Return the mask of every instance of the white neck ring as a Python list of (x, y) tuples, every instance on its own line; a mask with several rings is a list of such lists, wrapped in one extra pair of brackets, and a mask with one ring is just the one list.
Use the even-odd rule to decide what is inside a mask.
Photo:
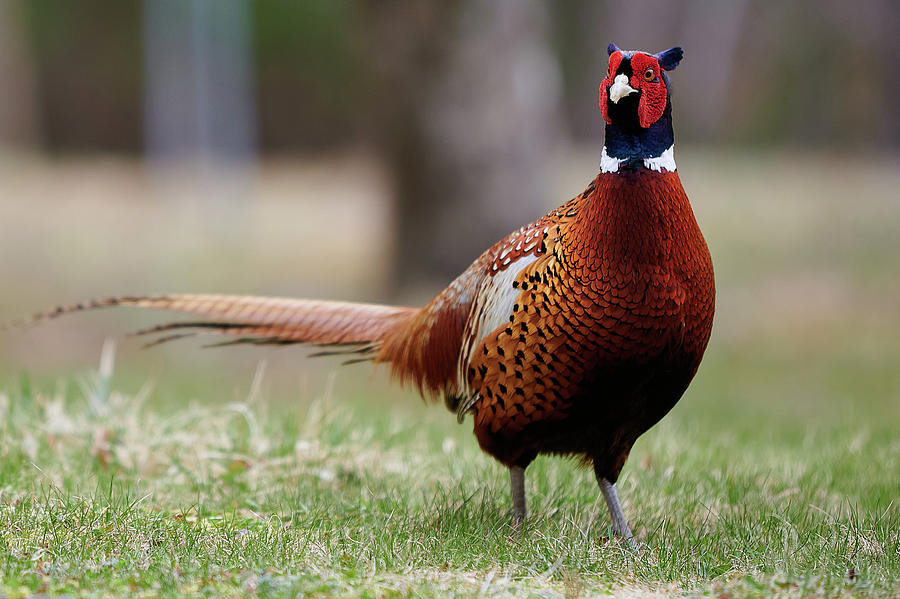
[[(674, 158), (674, 144), (657, 157), (644, 158), (643, 163), (645, 168), (659, 172), (676, 172), (676, 164)], [(600, 165), (602, 173), (613, 173), (618, 172), (620, 166), (626, 162), (626, 159), (621, 159), (609, 156), (605, 146), (602, 149)]]

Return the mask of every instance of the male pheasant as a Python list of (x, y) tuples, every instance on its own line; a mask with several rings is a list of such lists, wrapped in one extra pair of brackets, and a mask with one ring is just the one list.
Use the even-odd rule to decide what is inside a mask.
[(205, 320), (169, 323), (140, 332), (166, 334), (158, 342), (204, 331), (234, 336), (228, 343), (325, 345), (391, 366), (393, 377), (418, 387), (424, 397), (442, 396), (461, 421), (471, 413), (479, 446), (509, 468), (516, 522), (525, 519), (524, 470), (539, 453), (574, 455), (592, 465), (611, 515), (613, 532), (631, 542), (632, 534), (620, 507), (615, 483), (636, 439), (672, 409), (696, 373), (710, 336), (714, 310), (714, 278), (710, 255), (676, 171), (668, 76), (684, 56), (678, 47), (656, 54), (621, 50), (610, 43), (608, 71), (600, 86), (600, 108), (607, 125), (600, 172), (581, 195), (496, 243), (432, 301), (421, 308), (292, 299), (212, 295), (123, 296), (63, 307), (34, 317), (38, 320), (76, 311), (111, 306), (134, 306), (198, 314)]

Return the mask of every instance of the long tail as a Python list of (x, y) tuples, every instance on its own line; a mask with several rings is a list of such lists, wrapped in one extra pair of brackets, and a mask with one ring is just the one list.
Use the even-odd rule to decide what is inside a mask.
[(371, 304), (246, 296), (190, 294), (112, 297), (58, 307), (52, 310), (36, 314), (16, 324), (26, 326), (72, 313), (108, 307), (131, 306), (201, 315), (204, 319), (168, 323), (137, 331), (138, 335), (165, 334), (149, 344), (156, 344), (201, 333), (213, 333), (227, 335), (230, 339), (216, 345), (241, 343), (262, 344), (286, 344), (305, 343), (323, 345), (346, 346), (339, 353), (358, 353), (371, 354), (377, 351), (392, 329), (400, 323), (412, 319), (421, 309)]

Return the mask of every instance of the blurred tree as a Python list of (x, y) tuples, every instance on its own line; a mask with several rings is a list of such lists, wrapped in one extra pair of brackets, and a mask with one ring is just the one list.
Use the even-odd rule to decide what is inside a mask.
[(230, 169), (256, 160), (256, 128), (255, 87), (253, 79), (249, 22), (250, 4), (245, 0), (144, 0), (142, 17), (144, 46), (145, 100), (145, 146), (150, 157), (157, 160), (179, 160), (186, 157), (209, 166), (219, 162)]
[(302, 2), (253, 2), (252, 7), (259, 110), (260, 145), (270, 151), (316, 151), (347, 146), (359, 139), (365, 118), (369, 115), (365, 79), (368, 57), (362, 52), (355, 34), (362, 26), (358, 21), (357, 1), (352, 0), (306, 0)]
[[(522, 6), (482, 0), (447, 0), (429, 8), (395, 0), (310, 0), (287, 2), (246, 0), (259, 103), (260, 150), (264, 151), (317, 151), (356, 144), (373, 130), (386, 131), (387, 108), (379, 97), (392, 101), (396, 114), (423, 115), (439, 104), (443, 92), (455, 103), (468, 102), (482, 106), (481, 114), (491, 114), (490, 89), (515, 90), (516, 73), (559, 70), (564, 78), (563, 98), (568, 128), (576, 138), (596, 143), (604, 128), (596, 113), (596, 87), (605, 69), (607, 43), (611, 40), (623, 47), (661, 48), (678, 43), (686, 48), (686, 61), (674, 85), (680, 142), (853, 146), (859, 150), (900, 146), (900, 112), (894, 108), (900, 91), (900, 69), (884, 68), (900, 59), (900, 1), (883, 0), (849, 3), (844, 0), (802, 0), (786, 3), (746, 0), (712, 3), (702, 0), (522, 0)], [(3, 77), (2, 128), (37, 133), (47, 150), (141, 151), (142, 141), (142, 0), (4, 0), (0, 5), (0, 67)], [(514, 63), (545, 63), (551, 69), (506, 69)], [(473, 53), (484, 59), (477, 67), (465, 66)], [(409, 84), (420, 79), (436, 80), (422, 88)], [(517, 94), (512, 94), (506, 108), (517, 107)], [(429, 116), (427, 123), (448, 121)]]
[(21, 0), (20, 4), (28, 33), (28, 39), (34, 60), (37, 95), (35, 104), (41, 124), (40, 128), (46, 149), (138, 152), (141, 146), (141, 67), (140, 4), (138, 0), (82, 0), (75, 2), (60, 0)]
[(742, 45), (739, 52), (740, 77), (735, 77), (731, 92), (730, 121), (718, 134), (728, 140), (765, 145), (791, 145), (845, 150), (849, 147), (865, 152), (900, 145), (900, 110), (896, 109), (900, 88), (900, 69), (894, 68), (900, 58), (900, 3), (893, 0), (874, 0), (850, 4), (840, 0), (822, 0), (818, 2), (777, 3), (753, 3), (742, 25)]
[(456, 275), (472, 261), (472, 248), (484, 248), (530, 218), (537, 217), (558, 199), (547, 194), (546, 174), (552, 151), (562, 138), (558, 110), (560, 80), (548, 37), (547, 5), (535, 0), (456, 0), (452, 2), (424, 3), (414, 0), (370, 0), (364, 3), (367, 38), (375, 72), (373, 91), (377, 142), (392, 171), (397, 199), (395, 285), (403, 289), (414, 283), (429, 285)]
[(34, 80), (30, 53), (26, 45), (20, 3), (3, 0), (0, 4), (0, 80), (3, 84), (0, 88), (0, 145), (9, 146), (33, 146), (37, 140), (38, 119), (34, 108), (35, 102)]

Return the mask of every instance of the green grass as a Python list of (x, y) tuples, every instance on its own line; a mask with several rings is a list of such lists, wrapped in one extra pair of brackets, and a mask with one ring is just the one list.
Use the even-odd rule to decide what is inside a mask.
[[(619, 485), (625, 508), (643, 548), (636, 554), (608, 535), (608, 519), (591, 475), (568, 460), (541, 458), (527, 471), (530, 516), (523, 530), (511, 527), (506, 472), (480, 452), (469, 431), (441, 409), (327, 395), (295, 409), (269, 405), (257, 394), (242, 402), (217, 406), (186, 406), (162, 412), (136, 396), (109, 392), (109, 378), (94, 376), (45, 394), (26, 381), (0, 397), (0, 591), (12, 598), (37, 593), (95, 596), (163, 594), (294, 596), (562, 596), (676, 594), (744, 597), (896, 595), (900, 576), (900, 510), (897, 505), (900, 446), (893, 422), (861, 425), (851, 416), (813, 426), (788, 418), (761, 425), (751, 411), (731, 410), (728, 417), (712, 408), (719, 383), (714, 375), (636, 446)], [(711, 371), (728, 365), (712, 359)]]
[[(679, 150), (679, 167), (716, 264), (718, 307), (711, 346), (694, 383), (672, 413), (637, 442), (619, 483), (624, 509), (643, 549), (635, 555), (609, 536), (606, 512), (591, 474), (567, 459), (541, 458), (526, 472), (530, 516), (523, 531), (510, 526), (507, 473), (479, 450), (469, 428), (439, 407), (425, 405), (359, 366), (332, 371), (333, 362), (304, 360), (302, 351), (235, 348), (202, 352), (190, 343), (139, 353), (136, 342), (121, 343), (114, 377), (87, 374), (103, 337), (155, 322), (157, 315), (123, 311), (66, 319), (28, 332), (0, 334), (0, 595), (149, 596), (157, 595), (586, 597), (599, 595), (747, 597), (900, 597), (900, 280), (900, 204), (895, 199), (900, 177), (894, 158), (699, 153)], [(56, 302), (124, 291), (211, 291), (376, 300), (390, 230), (380, 208), (378, 176), (341, 165), (268, 164), (253, 201), (234, 209), (230, 234), (211, 228), (206, 210), (170, 216), (173, 204), (156, 200), (133, 163), (0, 163), (10, 202), (0, 202), (0, 255), (23, 258), (0, 261), (0, 321)], [(567, 159), (557, 188), (576, 194), (596, 167), (593, 147), (582, 162)], [(264, 358), (269, 366), (260, 384), (253, 383), (254, 364)]]

